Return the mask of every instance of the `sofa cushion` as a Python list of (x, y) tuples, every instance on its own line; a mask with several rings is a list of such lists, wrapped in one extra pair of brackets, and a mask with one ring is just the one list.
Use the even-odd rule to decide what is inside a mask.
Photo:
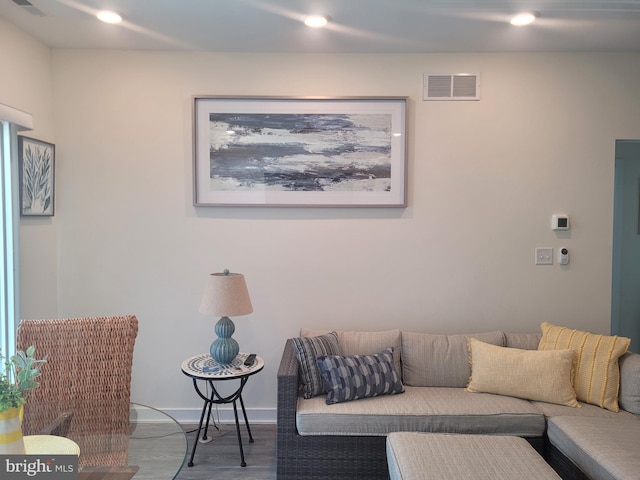
[(575, 366), (573, 382), (578, 400), (605, 408), (615, 412), (619, 411), (618, 398), (620, 382), (619, 357), (627, 351), (631, 339), (623, 337), (599, 335), (584, 331), (574, 330), (545, 322), (541, 324), (542, 336), (539, 347), (540, 350), (566, 349), (573, 349), (576, 353)]
[(327, 405), (321, 396), (308, 399), (299, 398), (297, 403), (296, 424), (298, 432), (303, 435), (383, 436), (394, 431), (417, 431), (451, 433), (489, 434), (512, 435), (527, 437), (542, 437), (545, 430), (545, 419), (538, 409), (528, 401), (512, 397), (481, 393), (471, 394), (462, 388), (412, 387), (405, 385), (405, 392), (400, 395), (387, 395), (350, 402)]
[(573, 416), (555, 417), (548, 421), (548, 436), (550, 443), (582, 470), (590, 478), (605, 479), (637, 479), (640, 471), (640, 457), (637, 452), (640, 444), (640, 420), (629, 421), (625, 418), (614, 419), (608, 418), (581, 418)]
[(620, 381), (619, 406), (628, 412), (638, 415), (640, 415), (640, 354), (628, 352), (619, 358)]
[(579, 402), (580, 408), (577, 408), (544, 402), (532, 401), (532, 402), (545, 417), (549, 418), (559, 416), (571, 416), (594, 417), (609, 418), (613, 419), (620, 418), (626, 418), (629, 420), (635, 420), (639, 419), (633, 414), (622, 410), (615, 412), (590, 404)]
[(491, 393), (578, 407), (576, 395), (571, 382), (571, 374), (574, 356), (573, 350), (553, 350), (549, 351), (527, 350), (495, 346), (472, 338), (468, 341), (472, 374), (466, 391)]
[(402, 331), (402, 377), (405, 385), (420, 386), (454, 387), (465, 388), (472, 372), (468, 360), (468, 338), (472, 337), (487, 343), (503, 346), (504, 336), (502, 332), (493, 332), (477, 334), (438, 335), (434, 334), (413, 333)]
[(318, 358), (318, 364), (327, 390), (326, 403), (331, 404), (388, 394), (402, 393), (404, 389), (402, 383), (393, 363), (393, 348), (391, 347), (379, 353), (372, 355), (354, 355), (342, 356), (336, 355), (322, 356)]
[(317, 357), (327, 355), (339, 355), (341, 352), (338, 343), (337, 333), (332, 332), (323, 335), (310, 337), (298, 337), (292, 339), (295, 353), (299, 364), (303, 388), (303, 397), (308, 398), (325, 393), (326, 391), (320, 370), (317, 363)]
[(541, 337), (541, 333), (512, 333), (504, 332), (504, 346), (506, 347), (517, 348), (527, 350), (537, 350), (538, 348)]
[[(394, 347), (394, 362), (397, 373), (401, 375), (401, 333), (398, 328), (393, 330), (369, 332), (365, 331), (336, 331), (342, 355), (370, 355), (378, 353), (389, 347)], [(301, 329), (300, 336), (310, 336), (326, 334), (328, 330), (321, 330)]]

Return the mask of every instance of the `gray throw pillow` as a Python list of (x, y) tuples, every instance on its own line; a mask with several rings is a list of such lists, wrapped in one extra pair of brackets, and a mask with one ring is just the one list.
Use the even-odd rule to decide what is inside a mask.
[(399, 375), (394, 366), (393, 353), (393, 348), (389, 347), (382, 352), (372, 355), (353, 355), (345, 356), (331, 355), (318, 358), (318, 364), (324, 380), (327, 392), (326, 403), (331, 404), (380, 395), (402, 393), (404, 389)]
[(316, 359), (321, 356), (332, 355), (340, 355), (341, 353), (336, 332), (331, 332), (327, 334), (313, 337), (300, 337), (292, 338), (293, 345), (300, 369), (303, 386), (303, 398), (310, 398), (325, 393), (326, 391), (319, 367)]

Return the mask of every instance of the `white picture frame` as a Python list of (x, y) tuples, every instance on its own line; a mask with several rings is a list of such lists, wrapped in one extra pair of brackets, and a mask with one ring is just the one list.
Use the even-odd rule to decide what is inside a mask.
[(322, 207), (406, 207), (407, 156), (407, 97), (351, 97), (327, 98), (194, 96), (193, 102), (194, 140), (194, 206), (287, 206)]
[(18, 143), (19, 161), (20, 211), (22, 216), (54, 216), (55, 196), (55, 144), (23, 136), (18, 136)]

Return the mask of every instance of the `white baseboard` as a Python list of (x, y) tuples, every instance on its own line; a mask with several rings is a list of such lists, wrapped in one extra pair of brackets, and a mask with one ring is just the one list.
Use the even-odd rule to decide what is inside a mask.
[[(155, 407), (174, 418), (179, 424), (199, 424), (202, 408), (169, 408)], [(247, 408), (247, 416), (250, 424), (275, 424), (277, 419), (277, 408)], [(223, 424), (230, 423), (235, 423), (233, 407), (226, 405), (218, 406), (214, 405), (212, 411), (212, 417), (218, 422)], [(238, 406), (238, 413), (240, 421), (244, 422), (240, 406)]]

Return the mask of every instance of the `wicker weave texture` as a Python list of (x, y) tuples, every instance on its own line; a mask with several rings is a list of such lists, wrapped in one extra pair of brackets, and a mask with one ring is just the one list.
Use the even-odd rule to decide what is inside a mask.
[(74, 416), (67, 436), (79, 444), (81, 451), (79, 466), (126, 466), (128, 462), (129, 419), (132, 365), (134, 345), (138, 330), (138, 320), (134, 315), (122, 316), (35, 320), (23, 320), (18, 327), (17, 346), (23, 350), (33, 344), (36, 348), (36, 357), (46, 356), (47, 362), (39, 379), (41, 386), (32, 392), (27, 399), (23, 429), (26, 434), (37, 432), (63, 412), (72, 412)]
[(388, 474), (385, 445), (385, 437), (325, 436), (302, 436), (298, 434), (296, 426), (296, 411), (299, 392), (298, 364), (291, 340), (287, 340), (278, 372), (277, 453), (277, 480), (298, 480), (302, 479), (325, 480), (345, 479), (354, 480), (360, 479), (364, 480), (387, 479)]

